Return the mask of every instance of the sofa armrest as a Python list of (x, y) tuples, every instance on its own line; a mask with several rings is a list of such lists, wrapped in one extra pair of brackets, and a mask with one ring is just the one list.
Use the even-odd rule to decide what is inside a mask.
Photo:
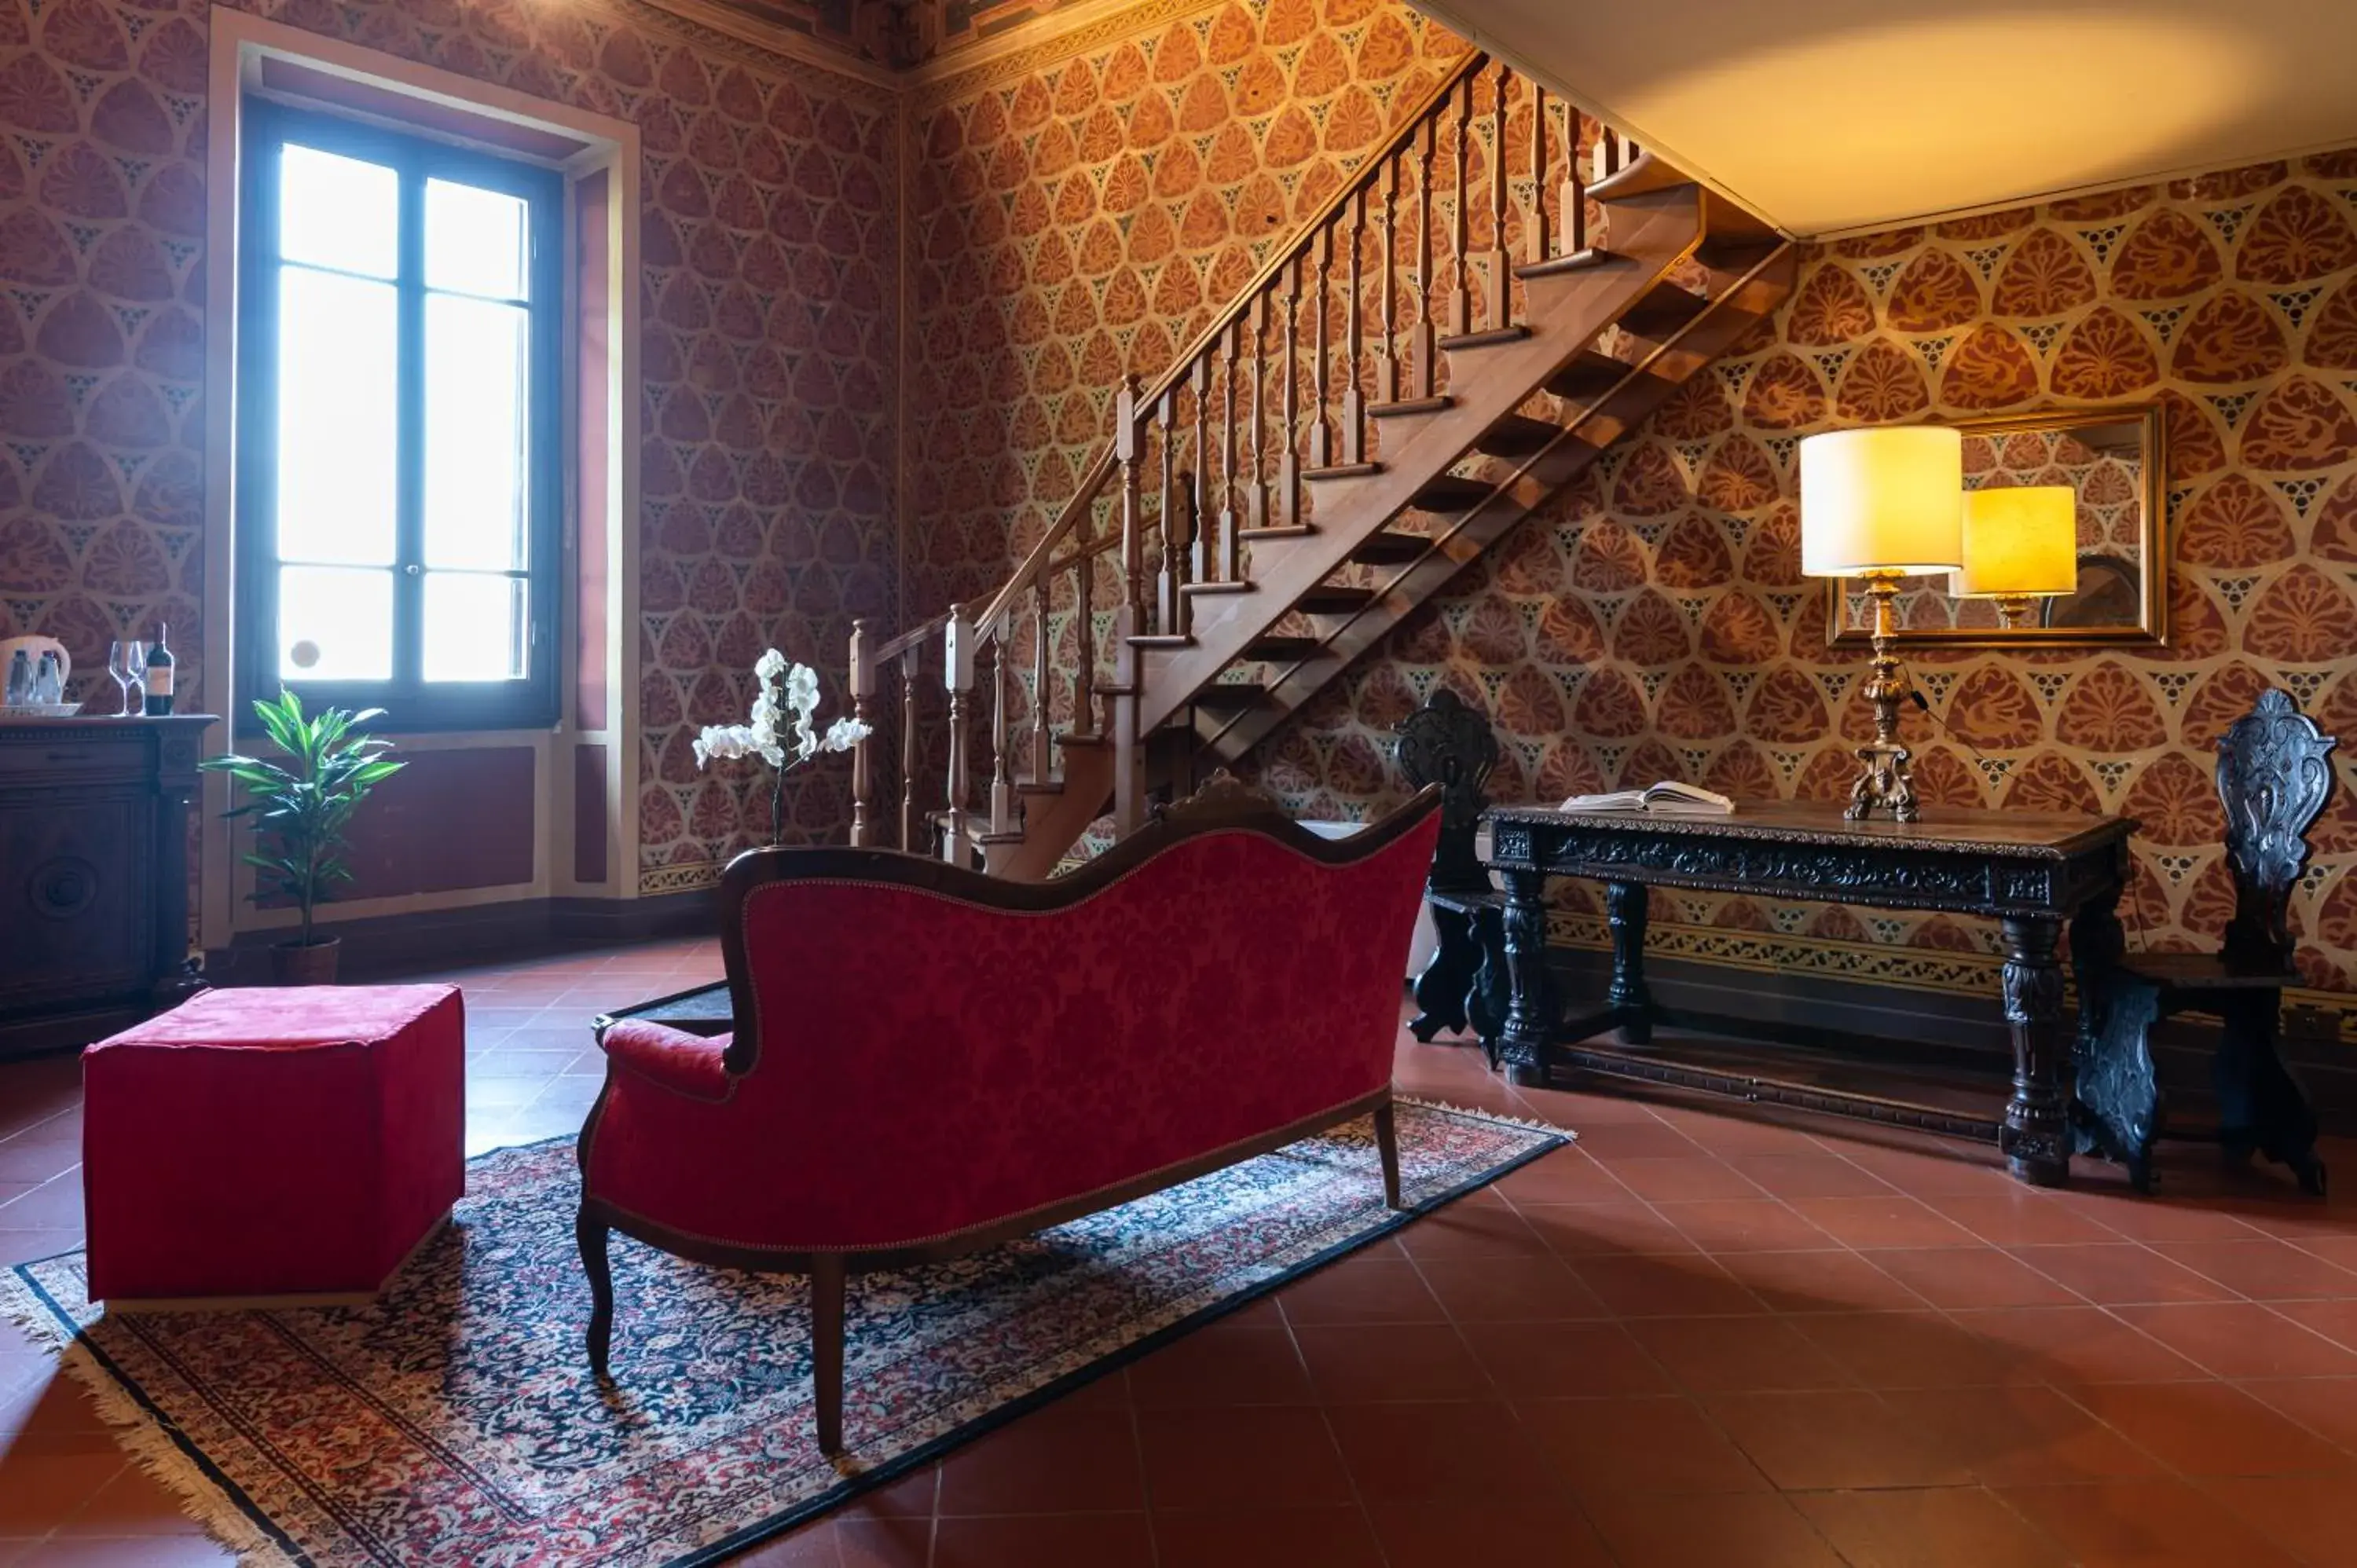
[(715, 1103), (727, 1101), (736, 1084), (725, 1067), (724, 1058), (731, 1037), (727, 1035), (707, 1037), (694, 1036), (651, 1020), (623, 1019), (608, 1026), (600, 1043), (611, 1067), (686, 1098)]

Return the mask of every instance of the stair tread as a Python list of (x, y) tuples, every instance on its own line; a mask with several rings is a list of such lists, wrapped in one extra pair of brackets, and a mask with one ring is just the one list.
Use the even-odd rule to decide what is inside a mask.
[(1030, 795), (1060, 795), (1064, 789), (1063, 779), (1052, 777), (1045, 781), (1017, 780), (1015, 787), (1018, 794)]
[(1722, 237), (1708, 237), (1696, 248), (1695, 256), (1706, 265), (1718, 272), (1744, 273), (1773, 255), (1786, 242), (1772, 233), (1765, 237), (1745, 234)]
[(1540, 450), (1553, 442), (1562, 433), (1561, 427), (1550, 422), (1519, 414), (1508, 414), (1496, 423), (1475, 442), (1475, 449), (1488, 455), (1504, 456), (1520, 456)]
[(1453, 405), (1455, 400), (1446, 393), (1434, 396), (1380, 403), (1370, 404), (1366, 411), (1370, 417), (1379, 419), (1424, 414), (1441, 412)]
[(1593, 270), (1624, 259), (1609, 250), (1591, 247), (1536, 263), (1521, 264), (1514, 269), (1516, 275), (1526, 280)]
[(1683, 285), (1664, 277), (1624, 311), (1619, 321), (1624, 328), (1645, 336), (1682, 327), (1707, 307), (1708, 299)]
[(1641, 149), (1636, 157), (1617, 172), (1588, 186), (1587, 196), (1600, 202), (1621, 200), (1694, 184), (1692, 177), (1655, 156), (1649, 149)]
[(1547, 382), (1547, 389), (1558, 396), (1576, 401), (1590, 398), (1610, 389), (1627, 376), (1633, 367), (1624, 360), (1594, 349), (1583, 351)]
[(1375, 596), (1373, 589), (1331, 585), (1319, 585), (1303, 592), (1294, 607), (1307, 615), (1352, 613), (1372, 602)]
[(1529, 326), (1517, 324), (1478, 331), (1443, 337), (1438, 340), (1438, 347), (1445, 351), (1455, 352), (1503, 345), (1523, 340), (1532, 336)]
[(1270, 699), (1273, 692), (1265, 683), (1255, 682), (1219, 682), (1203, 687), (1195, 693), (1192, 700), (1198, 705), (1228, 708), (1257, 704)]
[(1221, 581), (1182, 584), (1178, 590), (1181, 595), (1223, 595), (1256, 592), (1257, 585), (1250, 581)]
[(1365, 564), (1396, 564), (1417, 559), (1430, 547), (1431, 542), (1422, 535), (1393, 530), (1380, 530), (1353, 546), (1348, 556), (1351, 562)]
[(1374, 462), (1348, 463), (1302, 469), (1300, 477), (1306, 483), (1370, 476), (1382, 471), (1382, 465)]
[(1496, 488), (1491, 483), (1453, 475), (1441, 475), (1427, 482), (1417, 490), (1410, 504), (1417, 510), (1439, 512), (1460, 511), (1488, 497)]
[(1278, 634), (1261, 637), (1247, 644), (1238, 656), (1243, 660), (1261, 662), (1291, 662), (1312, 654), (1323, 646), (1322, 639), (1311, 637)]
[(1140, 649), (1180, 649), (1195, 646), (1196, 639), (1190, 633), (1170, 634), (1138, 634), (1130, 636), (1125, 639), (1130, 647)]
[(1237, 535), (1239, 540), (1244, 542), (1306, 538), (1317, 532), (1316, 527), (1309, 524), (1293, 524), (1239, 529)]

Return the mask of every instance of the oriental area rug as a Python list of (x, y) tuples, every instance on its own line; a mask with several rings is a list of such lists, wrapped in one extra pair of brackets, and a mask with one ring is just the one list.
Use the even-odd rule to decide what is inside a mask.
[(571, 1225), (578, 1191), (572, 1139), (497, 1151), (473, 1161), (455, 1219), (368, 1307), (102, 1315), (84, 1300), (84, 1254), (70, 1252), (0, 1273), (0, 1305), (58, 1348), (131, 1452), (251, 1565), (695, 1564), (715, 1561), (813, 1516), (1512, 1169), (1567, 1140), (1561, 1131), (1404, 1100), (1398, 1122), (1406, 1214), (1386, 1209), (1369, 1122), (1347, 1125), (1105, 1212), (953, 1262), (852, 1279), (847, 1317), (845, 1456), (831, 1462), (815, 1448), (804, 1282), (699, 1267), (615, 1236), (616, 1386), (603, 1392), (587, 1372), (582, 1337), (590, 1304)]

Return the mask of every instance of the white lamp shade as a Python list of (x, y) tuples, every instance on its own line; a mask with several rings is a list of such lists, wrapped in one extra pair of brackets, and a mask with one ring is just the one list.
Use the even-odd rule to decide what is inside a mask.
[(1880, 571), (1912, 575), (1953, 571), (1962, 564), (1963, 438), (1955, 428), (1936, 426), (1882, 426), (1821, 434), (1804, 438), (1799, 446), (1803, 574), (1815, 576), (1845, 576)]
[(2076, 491), (2069, 486), (1998, 487), (1967, 491), (1963, 499), (1963, 563), (1951, 580), (1950, 596), (1966, 597), (2069, 595), (2076, 591)]

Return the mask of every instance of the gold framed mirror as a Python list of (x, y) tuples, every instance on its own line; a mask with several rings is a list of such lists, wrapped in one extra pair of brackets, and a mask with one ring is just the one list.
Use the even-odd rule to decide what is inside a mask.
[[(1919, 645), (1991, 647), (2165, 644), (2168, 633), (2167, 467), (2162, 412), (2158, 403), (2040, 411), (1955, 423), (1963, 435), (1965, 491), (2019, 487), (2069, 487), (2075, 522), (2075, 581), (2070, 592), (1970, 597), (1955, 590), (1971, 585), (1946, 574), (1902, 579), (1896, 607), (1896, 641)], [(1867, 646), (1872, 618), (1868, 598), (1857, 578), (1827, 579), (1829, 640), (1837, 647)]]

